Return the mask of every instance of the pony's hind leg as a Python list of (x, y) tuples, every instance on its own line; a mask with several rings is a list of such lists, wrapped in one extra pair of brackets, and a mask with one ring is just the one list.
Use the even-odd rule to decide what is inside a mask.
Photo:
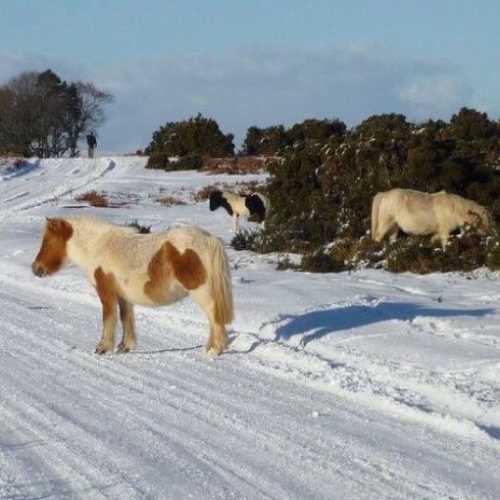
[(100, 267), (95, 271), (96, 289), (102, 305), (103, 319), (103, 328), (101, 340), (97, 345), (96, 350), (96, 354), (103, 354), (113, 349), (115, 341), (115, 333), (117, 318), (117, 297), (114, 285), (114, 278), (112, 274), (105, 274)]
[(193, 298), (205, 312), (209, 320), (209, 336), (206, 348), (207, 355), (212, 356), (217, 356), (227, 349), (229, 343), (229, 339), (224, 325), (216, 321), (215, 304), (213, 299), (210, 295), (207, 287), (205, 285), (190, 292)]
[(398, 238), (399, 231), (399, 227), (395, 222), (393, 225), (386, 234), (390, 235), (389, 236), (389, 242), (392, 244), (396, 242)]
[(233, 215), (233, 229), (234, 233), (236, 233), (238, 232), (240, 228), (239, 221), (239, 215), (235, 213)]
[(220, 354), (226, 350), (229, 344), (229, 340), (225, 326), (215, 322), (211, 317), (210, 320), (210, 333), (208, 342), (206, 347), (206, 351), (207, 355), (212, 356), (216, 356)]
[(134, 348), (136, 343), (135, 323), (133, 306), (134, 305), (119, 297), (118, 302), (120, 314), (120, 318), (123, 330), (123, 336), (118, 348), (118, 352), (128, 352)]

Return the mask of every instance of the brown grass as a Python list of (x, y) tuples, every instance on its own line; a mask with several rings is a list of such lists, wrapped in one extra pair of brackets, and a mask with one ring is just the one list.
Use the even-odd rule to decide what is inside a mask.
[(163, 197), (162, 197), (157, 200), (160, 204), (164, 206), (169, 207), (177, 205), (186, 205), (186, 202), (180, 199), (173, 196), (165, 196)]
[(105, 207), (109, 207), (109, 202), (105, 195), (97, 192), (95, 190), (83, 194), (76, 197), (76, 201), (82, 202), (86, 202), (93, 207), (97, 207), (101, 208)]
[(266, 158), (254, 156), (247, 156), (249, 157), (231, 158), (209, 158), (205, 160), (202, 170), (211, 175), (221, 174), (238, 175), (255, 174), (259, 173), (265, 168)]
[(14, 156), (0, 156), (0, 165), (6, 165), (10, 170), (14, 171), (22, 167), (26, 164), (27, 160), (23, 158)]
[(222, 184), (218, 184), (216, 185), (209, 185), (202, 188), (195, 193), (194, 192), (193, 198), (195, 202), (201, 202), (207, 200), (209, 197), (211, 192), (222, 189)]
[(136, 195), (129, 193), (108, 193), (104, 192), (100, 193), (94, 190), (75, 197), (75, 200), (79, 202), (86, 202), (93, 207), (104, 208), (122, 208), (137, 203), (138, 199)]
[(254, 180), (255, 181), (247, 181), (238, 183), (233, 187), (240, 196), (244, 196), (252, 193), (257, 192), (264, 194), (268, 193), (267, 192), (267, 188), (266, 184), (264, 184), (258, 181)]

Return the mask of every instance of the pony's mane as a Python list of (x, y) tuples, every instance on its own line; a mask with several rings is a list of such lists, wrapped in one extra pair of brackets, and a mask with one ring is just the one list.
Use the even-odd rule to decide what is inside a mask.
[(75, 225), (79, 227), (91, 227), (98, 230), (117, 231), (128, 233), (138, 233), (138, 229), (134, 227), (129, 226), (125, 226), (114, 224), (108, 221), (93, 216), (83, 215), (82, 216), (70, 217), (63, 217), (62, 219), (67, 221), (69, 223)]

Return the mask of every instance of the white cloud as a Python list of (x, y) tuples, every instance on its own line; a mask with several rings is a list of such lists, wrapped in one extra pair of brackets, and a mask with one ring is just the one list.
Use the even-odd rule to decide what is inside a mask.
[[(107, 123), (100, 132), (101, 144), (109, 151), (131, 151), (148, 143), (154, 130), (167, 121), (183, 119), (200, 112), (216, 119), (224, 131), (235, 133), (237, 145), (243, 140), (247, 128), (251, 125), (264, 126), (277, 123), (291, 124), (309, 117), (339, 117), (352, 126), (374, 113), (399, 112), (418, 120), (431, 116), (447, 118), (461, 106), (473, 104), (473, 93), (460, 68), (448, 62), (428, 60), (406, 60), (380, 47), (355, 46), (341, 48), (310, 50), (291, 50), (268, 48), (235, 51), (218, 55), (198, 53), (115, 63), (105, 67), (88, 69), (37, 60), (36, 70), (51, 66), (65, 79), (81, 78), (92, 81), (115, 95), (115, 103), (109, 107)], [(20, 60), (11, 55), (6, 58), (0, 52), (0, 73), (5, 66), (11, 72), (29, 68), (22, 66), (34, 62), (28, 57)]]
[(78, 65), (73, 62), (67, 62), (52, 58), (36, 53), (24, 53), (0, 50), (0, 85), (22, 72), (27, 71), (42, 71), (51, 68), (64, 79), (78, 79), (85, 74), (85, 70), (82, 66)]
[(442, 75), (444, 76), (424, 77), (418, 77), (404, 84), (400, 90), (400, 95), (402, 103), (406, 104), (412, 115), (420, 119), (431, 117), (447, 116), (452, 112), (457, 111), (459, 107), (471, 101), (473, 94), (472, 88), (464, 82), (450, 76)]

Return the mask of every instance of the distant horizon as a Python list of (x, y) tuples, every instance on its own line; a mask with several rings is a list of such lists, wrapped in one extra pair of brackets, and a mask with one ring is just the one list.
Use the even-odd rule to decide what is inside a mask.
[(234, 133), (236, 149), (240, 149), (249, 126), (291, 125), (308, 118), (327, 119), (339, 118), (351, 128), (373, 114), (402, 113), (413, 123), (430, 118), (447, 120), (464, 106), (485, 112), (494, 120), (500, 119), (500, 75), (497, 69), (500, 62), (500, 32), (496, 25), (500, 15), (500, 5), (492, 0), (485, 0), (473, 5), (463, 0), (444, 0), (436, 4), (428, 0), (404, 2), (359, 0), (340, 6), (326, 0), (318, 0), (309, 4), (296, 0), (278, 0), (272, 3), (256, 0), (250, 5), (218, 0), (209, 3), (192, 0), (166, 2), (150, 0), (145, 4), (132, 0), (51, 1), (50, 5), (34, 0), (20, 0), (0, 4), (0, 31), (3, 37), (0, 53), (0, 84), (23, 71), (53, 69), (62, 79), (90, 81), (115, 96), (115, 102), (106, 107), (107, 123), (98, 130), (100, 148), (118, 153), (130, 153), (147, 146), (154, 131), (166, 122), (186, 119), (199, 113), (216, 120), (224, 133)]

